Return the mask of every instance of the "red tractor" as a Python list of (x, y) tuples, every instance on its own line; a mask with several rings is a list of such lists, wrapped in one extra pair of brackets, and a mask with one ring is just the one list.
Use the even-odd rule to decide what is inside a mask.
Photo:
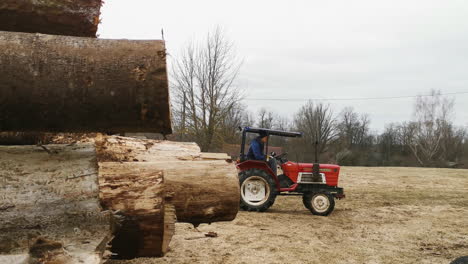
[[(340, 169), (339, 165), (327, 164), (319, 164), (316, 157), (316, 163), (299, 163), (288, 161), (285, 157), (287, 153), (276, 155), (273, 151), (268, 158), (272, 159), (276, 159), (278, 168), (277, 174), (271, 169), (269, 163), (265, 160), (249, 160), (244, 153), (247, 133), (264, 134), (271, 136), (294, 137), (301, 137), (303, 133), (282, 131), (267, 129), (245, 127), (242, 131), (242, 142), (240, 155), (237, 165), (239, 172), (240, 189), (241, 195), (240, 207), (245, 210), (252, 211), (266, 211), (274, 202), (277, 195), (302, 195), (304, 206), (308, 209), (315, 215), (325, 216), (329, 214), (334, 210), (335, 200), (345, 198), (343, 188), (338, 187), (338, 180)], [(268, 140), (265, 145), (265, 153), (268, 153)]]

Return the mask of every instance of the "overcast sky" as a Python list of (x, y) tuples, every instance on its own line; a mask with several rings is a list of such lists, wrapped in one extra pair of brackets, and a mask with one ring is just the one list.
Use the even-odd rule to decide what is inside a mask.
[[(391, 0), (349, 0), (267, 1), (259, 0), (165, 1), (143, 0), (125, 1), (107, 0), (102, 8), (102, 20), (98, 33), (101, 38), (160, 39), (162, 27), (171, 61), (189, 40), (202, 38), (217, 26), (224, 28), (227, 37), (235, 43), (239, 55), (244, 61), (238, 85), (245, 89), (246, 98), (310, 98), (315, 99), (408, 96), (429, 93), (430, 89), (440, 89), (443, 93), (468, 92), (468, 1), (462, 0)], [(352, 106), (357, 112), (370, 114), (371, 128), (380, 132), (387, 123), (405, 121), (411, 119), (414, 98), (403, 99), (328, 101), (337, 114), (344, 106)], [(252, 112), (264, 107), (284, 116), (291, 117), (305, 101), (266, 101), (246, 100), (245, 103)], [(468, 125), (468, 93), (456, 95), (454, 120), (457, 125)]]

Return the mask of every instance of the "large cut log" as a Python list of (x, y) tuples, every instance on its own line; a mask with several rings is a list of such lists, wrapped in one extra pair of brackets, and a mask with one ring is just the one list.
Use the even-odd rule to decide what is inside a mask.
[(2, 0), (0, 3), (0, 30), (9, 31), (52, 34), (59, 35), (96, 37), (96, 33), (99, 22), (100, 9), (102, 2), (101, 0), (77, 0), (73, 1), (67, 0), (49, 0), (45, 1), (25, 0)]
[(18, 146), (0, 146), (0, 178), (2, 182), (0, 189), (0, 263), (17, 263), (28, 259), (40, 263), (99, 263), (108, 243), (112, 239), (111, 250), (123, 258), (131, 258), (139, 256), (161, 256), (167, 251), (169, 242), (174, 232), (175, 215), (173, 206), (166, 202), (163, 175), (162, 170), (155, 170), (145, 173), (130, 168), (124, 172), (116, 172), (112, 174), (99, 173), (94, 143), (81, 143), (70, 145)]
[[(174, 205), (178, 221), (191, 223), (196, 226), (201, 223), (208, 223), (220, 221), (230, 221), (235, 219), (239, 209), (240, 193), (236, 166), (231, 162), (223, 160), (216, 161), (202, 161), (187, 163), (188, 162), (155, 163), (153, 166), (163, 169), (165, 173), (166, 196), (170, 198), (170, 203)], [(148, 164), (148, 170), (152, 164)]]
[(196, 226), (202, 223), (208, 223), (220, 221), (230, 221), (234, 219), (238, 213), (239, 203), (239, 188), (237, 175), (237, 171), (234, 165), (223, 160), (219, 160), (207, 161), (174, 161), (152, 162), (99, 162), (99, 172), (103, 174), (114, 174), (119, 171), (122, 174), (126, 174), (130, 171), (138, 171), (143, 175), (161, 170), (164, 171), (164, 175), (166, 195), (170, 203), (174, 205), (176, 211), (177, 221), (191, 223)]
[(0, 262), (12, 263), (16, 260), (28, 258), (50, 264), (54, 261), (98, 263), (110, 239), (110, 249), (124, 259), (142, 256), (161, 256), (166, 252), (174, 231), (175, 215), (181, 221), (195, 224), (228, 221), (235, 218), (239, 207), (239, 191), (236, 167), (226, 155), (200, 152), (196, 144), (98, 135), (97, 139), (84, 140), (90, 142), (54, 145), (18, 146), (0, 146), (0, 214)]
[[(115, 238), (112, 242), (112, 252), (118, 252), (121, 258), (133, 258), (139, 256), (162, 256), (168, 249), (168, 245), (174, 231), (175, 216), (173, 207), (165, 204), (165, 190), (163, 186), (164, 181), (162, 170), (154, 170), (142, 172), (138, 168), (132, 167), (124, 171), (114, 170), (105, 170), (99, 169), (100, 200), (104, 208), (109, 208), (115, 211), (121, 212), (122, 219), (119, 222), (119, 230), (116, 234)], [(164, 237), (167, 241), (162, 241)]]
[(131, 138), (127, 137), (99, 135), (96, 138), (96, 142), (97, 154), (99, 162), (109, 162), (113, 161), (120, 162), (126, 162), (131, 161), (135, 162), (139, 161), (143, 162), (164, 161), (193, 160), (196, 159), (200, 156), (200, 148), (196, 143), (190, 142), (178, 142), (163, 140), (155, 140)]
[(236, 166), (226, 154), (201, 153), (199, 147), (194, 143), (138, 139), (114, 136), (101, 136), (96, 139), (97, 156), (99, 163), (100, 173), (109, 173), (106, 171), (118, 171), (125, 173), (129, 170), (137, 170), (144, 174), (156, 171), (163, 170), (165, 174), (165, 183), (167, 195), (176, 209), (177, 221), (193, 223), (195, 225), (220, 221), (229, 221), (234, 219), (238, 211), (240, 196)]
[(47, 150), (34, 146), (8, 147), (0, 147), (0, 178), (2, 182), (0, 189), (0, 263), (18, 263), (22, 260), (29, 259), (31, 263), (54, 263), (60, 261), (64, 263), (99, 263), (108, 241), (112, 238), (108, 215), (102, 212), (99, 200), (99, 189), (97, 183), (98, 174), (94, 146), (88, 145), (70, 146), (48, 145)]
[(156, 40), (149, 41), (96, 39), (0, 31), (0, 117), (0, 131), (97, 132), (155, 132), (165, 134), (172, 133), (171, 124), (168, 85), (166, 67), (166, 55), (164, 42)]
[(100, 134), (96, 136), (96, 144), (98, 157), (100, 162), (111, 161), (125, 162), (128, 161), (154, 162), (165, 161), (191, 161), (214, 160), (224, 160), (229, 162), (231, 161), (231, 157), (224, 153), (209, 153), (201, 152), (200, 148), (196, 143), (190, 142), (179, 142), (163, 140), (156, 140), (114, 136), (107, 136)]

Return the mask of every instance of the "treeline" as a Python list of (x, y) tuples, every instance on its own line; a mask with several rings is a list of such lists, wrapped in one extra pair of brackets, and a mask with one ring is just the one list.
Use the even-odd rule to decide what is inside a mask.
[(227, 151), (227, 145), (231, 148), (239, 144), (241, 135), (239, 127), (250, 126), (303, 132), (304, 136), (298, 139), (271, 137), (270, 142), (272, 146), (282, 147), (283, 151), (288, 152), (289, 159), (302, 162), (313, 162), (316, 146), (320, 162), (336, 163), (341, 165), (360, 166), (412, 166), (435, 167), (468, 167), (468, 135), (466, 127), (458, 127), (454, 125), (452, 119), (454, 100), (444, 96), (438, 91), (433, 90), (429, 96), (420, 96), (415, 99), (412, 119), (404, 122), (388, 124), (381, 133), (371, 132), (368, 114), (356, 112), (353, 108), (348, 107), (336, 114), (326, 103), (306, 102), (293, 117), (283, 117), (267, 109), (262, 109), (256, 113), (248, 112), (242, 102), (241, 89), (236, 86), (236, 79), (239, 73), (241, 62), (237, 57), (232, 44), (224, 36), (221, 30), (217, 29), (204, 40), (198, 43), (190, 43), (176, 60), (172, 72), (172, 88), (174, 131), (173, 139), (184, 141), (196, 141), (204, 151)]
[[(303, 138), (297, 139), (276, 141), (272, 139), (274, 145), (280, 146), (289, 153), (290, 159), (306, 162), (314, 162), (315, 154), (315, 145), (318, 141), (317, 150), (321, 162), (327, 162), (355, 166), (411, 166), (434, 167), (468, 167), (468, 136), (466, 128), (454, 126), (450, 116), (453, 106), (453, 100), (443, 97), (440, 92), (432, 91), (431, 96), (421, 96), (417, 98), (414, 107), (414, 119), (405, 122), (388, 124), (381, 133), (372, 132), (369, 128), (370, 122), (368, 115), (358, 113), (351, 108), (346, 108), (337, 114), (333, 113), (329, 106), (321, 103), (307, 102), (297, 113), (287, 126), (283, 118), (275, 122), (275, 114), (271, 112), (265, 114), (259, 113), (259, 119), (254, 125), (280, 129), (288, 128), (305, 133)], [(261, 119), (264, 116), (268, 117), (266, 121)]]

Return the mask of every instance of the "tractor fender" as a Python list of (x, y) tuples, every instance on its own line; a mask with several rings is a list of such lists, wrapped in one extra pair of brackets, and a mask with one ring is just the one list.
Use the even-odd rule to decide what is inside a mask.
[(275, 182), (277, 188), (279, 191), (280, 185), (279, 181), (277, 177), (266, 162), (265, 161), (255, 160), (248, 160), (243, 162), (236, 164), (237, 168), (239, 171), (243, 171), (251, 169), (259, 169), (267, 172), (272, 178)]

